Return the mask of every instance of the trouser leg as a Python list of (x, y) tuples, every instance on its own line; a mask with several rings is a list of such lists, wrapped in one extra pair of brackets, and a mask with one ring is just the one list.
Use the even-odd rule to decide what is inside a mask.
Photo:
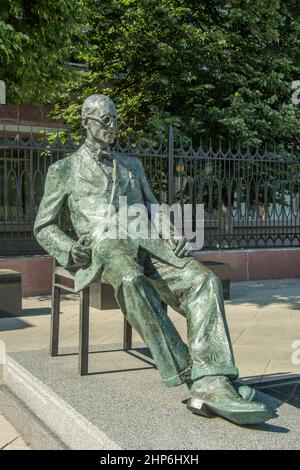
[(109, 283), (114, 287), (116, 300), (117, 300), (123, 313), (129, 322), (136, 330), (147, 345), (148, 345), (156, 365), (166, 385), (171, 386), (178, 385), (185, 382), (190, 373), (190, 357), (188, 348), (181, 338), (173, 324), (162, 307), (160, 297), (147, 278), (143, 275), (143, 267), (138, 264), (134, 259), (123, 255), (121, 259), (117, 257), (110, 259), (106, 264), (102, 276), (103, 281)]
[(150, 275), (151, 282), (164, 301), (170, 304), (173, 298), (177, 300), (172, 306), (187, 318), (187, 337), (192, 363), (191, 377), (193, 381), (208, 375), (225, 375), (235, 379), (239, 374), (234, 362), (232, 348), (225, 315), (222, 288), (221, 284), (217, 276), (196, 260), (191, 259), (184, 268), (171, 267), (160, 262), (155, 263), (155, 273)]

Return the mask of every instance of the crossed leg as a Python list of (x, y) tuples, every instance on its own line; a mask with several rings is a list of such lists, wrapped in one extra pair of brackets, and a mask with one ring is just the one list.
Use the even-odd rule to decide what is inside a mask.
[[(154, 360), (163, 380), (167, 386), (179, 385), (191, 379), (195, 380), (208, 375), (226, 375), (232, 378), (237, 377), (238, 372), (235, 367), (224, 311), (222, 292), (218, 278), (199, 262), (191, 258), (184, 268), (178, 268), (157, 261), (153, 261), (153, 271), (145, 275), (143, 266), (129, 255), (123, 254), (122, 258), (114, 256), (107, 260), (102, 276), (103, 281), (110, 283), (114, 287), (116, 298), (124, 315), (149, 347)], [(170, 305), (176, 310), (187, 318), (188, 347), (182, 340), (178, 332), (161, 305), (161, 300)]]

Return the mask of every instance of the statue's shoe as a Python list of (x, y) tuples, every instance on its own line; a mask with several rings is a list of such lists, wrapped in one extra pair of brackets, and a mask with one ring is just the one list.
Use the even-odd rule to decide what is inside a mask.
[[(253, 401), (255, 394), (255, 390), (251, 387), (247, 385), (243, 385), (237, 382), (233, 382), (232, 384), (235, 389), (241, 397), (242, 398), (245, 400), (250, 402)], [(191, 388), (193, 383), (191, 382), (187, 382), (187, 385), (190, 390)]]
[(222, 376), (216, 376), (214, 377), (205, 377), (193, 383), (191, 390), (191, 397), (187, 403), (188, 409), (194, 413), (204, 416), (209, 417), (216, 415), (223, 417), (236, 424), (241, 425), (258, 424), (263, 423), (272, 418), (273, 414), (265, 404), (243, 400), (233, 386), (229, 378)]

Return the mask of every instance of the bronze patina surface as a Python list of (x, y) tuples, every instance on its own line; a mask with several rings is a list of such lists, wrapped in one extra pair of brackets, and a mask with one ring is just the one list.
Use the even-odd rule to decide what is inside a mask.
[[(273, 416), (264, 404), (252, 401), (253, 391), (248, 387), (239, 388), (232, 383), (238, 376), (238, 370), (235, 365), (225, 315), (221, 284), (218, 278), (207, 268), (190, 255), (184, 240), (164, 239), (159, 235), (157, 239), (121, 237), (112, 238), (106, 236), (112, 221), (120, 210), (120, 197), (126, 197), (128, 206), (141, 203), (149, 212), (151, 205), (157, 203), (139, 159), (112, 151), (108, 148), (114, 141), (118, 125), (118, 117), (115, 105), (106, 95), (92, 95), (84, 101), (82, 112), (82, 122), (87, 132), (87, 140), (73, 155), (52, 165), (48, 171), (44, 194), (35, 223), (35, 234), (42, 247), (64, 267), (80, 262), (81, 266), (75, 277), (75, 285), (77, 292), (99, 278), (113, 286), (116, 299), (124, 315), (149, 347), (163, 381), (169, 388), (186, 382), (192, 395), (187, 407), (193, 412), (207, 416), (218, 414), (238, 424), (250, 424), (264, 422)], [(162, 306), (161, 300), (186, 317), (188, 344), (184, 343)], [(59, 228), (58, 220), (65, 206), (67, 206), (78, 241), (72, 239)]]

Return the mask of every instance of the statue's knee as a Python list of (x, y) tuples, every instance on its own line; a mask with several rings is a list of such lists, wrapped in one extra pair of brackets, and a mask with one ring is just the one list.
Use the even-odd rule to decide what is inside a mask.
[(207, 267), (197, 260), (193, 259), (187, 264), (187, 268), (191, 279), (196, 280), (196, 279), (201, 281), (201, 283), (210, 279), (214, 282), (215, 282), (215, 278), (217, 278), (212, 271), (207, 268)]
[(220, 282), (219, 278), (210, 270), (200, 271), (202, 272), (199, 272), (199, 276), (195, 276), (194, 274), (194, 279), (197, 279), (197, 284), (201, 284), (202, 285), (205, 283), (210, 283), (214, 286), (219, 286)]
[(208, 277), (212, 285), (218, 289), (221, 288), (221, 282), (218, 276), (211, 271), (208, 272)]

